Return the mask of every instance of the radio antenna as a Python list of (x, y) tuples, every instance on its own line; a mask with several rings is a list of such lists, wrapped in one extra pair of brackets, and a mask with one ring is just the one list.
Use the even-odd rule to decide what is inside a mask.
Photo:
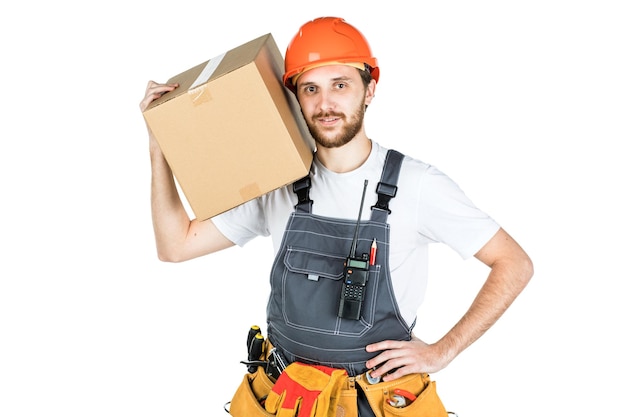
[(364, 204), (364, 202), (368, 181), (366, 178), (364, 182), (362, 197), (360, 205), (359, 212), (355, 229), (355, 232), (351, 248), (350, 255), (351, 258), (355, 258), (356, 254), (356, 249), (360, 224), (361, 217)]

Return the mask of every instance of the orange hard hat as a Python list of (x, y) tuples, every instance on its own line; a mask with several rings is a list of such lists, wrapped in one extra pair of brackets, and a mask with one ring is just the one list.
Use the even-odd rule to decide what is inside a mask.
[(283, 84), (292, 91), (296, 91), (291, 79), (311, 68), (323, 65), (364, 63), (368, 68), (373, 78), (378, 82), (379, 72), (377, 60), (373, 57), (369, 44), (360, 31), (340, 17), (320, 17), (308, 22), (303, 25), (287, 47), (285, 58), (285, 72), (283, 76)]

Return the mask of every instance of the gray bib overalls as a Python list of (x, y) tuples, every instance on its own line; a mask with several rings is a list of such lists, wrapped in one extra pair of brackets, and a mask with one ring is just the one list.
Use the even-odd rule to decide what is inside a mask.
[(268, 336), (272, 344), (283, 353), (288, 362), (298, 361), (346, 369), (350, 377), (366, 372), (365, 362), (378, 354), (365, 352), (365, 345), (385, 340), (410, 340), (413, 323), (410, 327), (401, 316), (392, 287), (389, 264), (390, 229), (386, 218), (391, 212), (387, 204), (395, 196), (397, 180), (404, 155), (390, 149), (387, 154), (382, 174), (377, 187), (378, 203), (371, 208), (370, 219), (361, 220), (356, 241), (356, 255), (369, 254), (373, 239), (377, 242), (376, 264), (369, 266), (363, 301), (358, 319), (339, 318), (340, 301), (344, 280), (344, 265), (352, 247), (357, 221), (317, 216), (312, 213), (313, 202), (307, 197), (311, 179), (307, 177), (294, 184), (294, 191), (298, 193), (298, 203), (288, 221), (281, 245), (271, 271), (271, 290), (267, 308)]

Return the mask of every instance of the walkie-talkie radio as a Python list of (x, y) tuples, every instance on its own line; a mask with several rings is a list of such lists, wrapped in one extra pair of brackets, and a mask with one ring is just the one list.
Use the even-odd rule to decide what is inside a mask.
[(361, 216), (368, 182), (366, 178), (364, 184), (363, 193), (352, 244), (349, 256), (346, 260), (344, 270), (344, 276), (340, 298), (340, 302), (338, 316), (342, 318), (356, 320), (360, 319), (363, 302), (365, 298), (365, 290), (368, 279), (369, 261), (369, 254), (364, 254), (360, 257), (356, 257), (356, 249)]

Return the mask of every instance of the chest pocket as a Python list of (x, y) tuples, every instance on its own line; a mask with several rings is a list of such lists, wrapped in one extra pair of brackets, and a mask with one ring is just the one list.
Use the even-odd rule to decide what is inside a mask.
[(371, 328), (374, 322), (374, 308), (378, 291), (379, 265), (370, 266), (369, 274), (362, 314), (359, 320), (346, 320), (338, 317), (340, 294), (342, 289), (345, 254), (340, 254), (311, 249), (287, 246), (284, 260), (284, 268), (280, 284), (280, 290), (283, 306), (282, 312), (285, 323), (291, 327), (327, 334), (333, 334), (360, 337)]

